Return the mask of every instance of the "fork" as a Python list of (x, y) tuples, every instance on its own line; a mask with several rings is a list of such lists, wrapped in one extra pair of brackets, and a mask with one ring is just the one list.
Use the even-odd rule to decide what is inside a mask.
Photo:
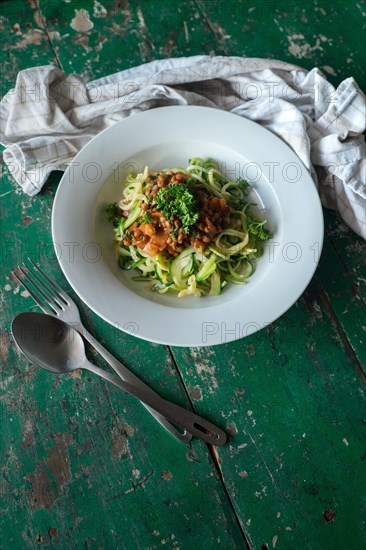
[[(28, 292), (44, 313), (59, 318), (63, 321), (73, 326), (109, 364), (123, 380), (142, 389), (151, 394), (157, 395), (154, 391), (121, 363), (96, 340), (87, 330), (82, 324), (78, 307), (68, 294), (54, 281), (32, 260), (29, 257), (28, 260), (34, 269), (32, 269), (24, 263), (24, 267), (18, 266), (11, 272), (18, 281)], [(145, 407), (159, 423), (177, 439), (182, 442), (187, 443), (192, 439), (192, 434), (186, 430), (182, 433), (161, 414), (146, 404), (142, 403)], [(42, 299), (33, 291), (32, 286), (42, 298)], [(45, 281), (40, 278), (38, 274), (42, 275)], [(25, 277), (31, 284), (25, 282)]]

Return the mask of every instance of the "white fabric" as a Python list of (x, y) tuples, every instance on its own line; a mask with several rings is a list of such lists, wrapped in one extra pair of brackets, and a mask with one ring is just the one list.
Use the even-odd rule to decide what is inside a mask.
[(276, 134), (289, 144), (310, 171), (317, 184), (322, 202), (325, 206), (338, 210), (345, 221), (354, 231), (366, 238), (365, 206), (366, 202), (366, 169), (364, 132), (366, 104), (364, 95), (353, 78), (346, 78), (336, 90), (316, 67), (310, 71), (280, 61), (251, 58), (194, 56), (196, 57), (159, 60), (87, 83), (78, 75), (65, 75), (63, 71), (53, 66), (36, 67), (22, 71), (18, 75), (15, 88), (7, 93), (0, 104), (0, 143), (6, 147), (3, 154), (4, 160), (15, 179), (30, 196), (39, 193), (51, 170), (58, 169), (64, 170), (79, 150), (97, 133), (125, 117), (150, 108), (167, 105), (204, 105), (227, 110), (257, 122)]

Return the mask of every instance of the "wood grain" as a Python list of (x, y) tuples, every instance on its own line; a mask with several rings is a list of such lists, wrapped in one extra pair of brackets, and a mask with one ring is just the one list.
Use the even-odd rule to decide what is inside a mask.
[[(53, 173), (43, 191), (32, 199), (20, 192), (3, 165), (1, 177), (1, 300), (3, 311), (0, 340), (2, 405), (2, 513), (1, 534), (4, 548), (16, 549), (46, 547), (98, 549), (217, 548), (359, 550), (366, 542), (364, 497), (365, 431), (364, 369), (365, 365), (365, 244), (330, 211), (325, 212), (326, 234), (320, 266), (306, 292), (284, 316), (257, 334), (233, 343), (205, 349), (168, 348), (143, 342), (104, 323), (81, 303), (63, 277), (53, 251), (50, 229), (52, 201), (61, 174)], [(154, 59), (201, 54), (279, 58), (311, 68), (317, 64), (335, 85), (352, 74), (365, 88), (365, 51), (362, 47), (365, 2), (346, 3), (341, 0), (310, 3), (206, 0), (171, 1), (83, 0), (68, 2), (61, 0), (8, 0), (0, 3), (2, 94), (13, 86), (19, 69), (52, 63), (89, 80)], [(164, 396), (196, 411), (226, 428), (231, 437), (228, 446), (217, 450), (195, 441), (186, 447), (178, 444), (133, 399), (89, 374), (76, 372), (66, 377), (54, 377), (33, 367), (17, 351), (10, 334), (11, 319), (21, 311), (38, 308), (10, 276), (11, 269), (29, 255), (47, 267), (47, 271), (78, 302), (86, 325), (112, 352)], [(89, 357), (100, 366), (106, 365), (88, 348)]]

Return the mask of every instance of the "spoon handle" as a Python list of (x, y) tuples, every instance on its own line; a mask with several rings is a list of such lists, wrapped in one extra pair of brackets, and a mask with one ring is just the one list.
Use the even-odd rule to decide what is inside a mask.
[[(115, 371), (119, 376), (124, 381), (161, 399), (160, 396), (113, 356), (104, 346), (93, 337), (81, 323), (72, 323), (72, 325), (92, 346), (108, 363)], [(144, 406), (157, 421), (178, 440), (184, 443), (188, 443), (192, 438), (192, 434), (187, 432), (186, 429), (183, 433), (177, 430), (175, 426), (172, 425), (166, 417), (155, 410), (147, 404), (143, 402)], [(117, 386), (122, 387), (118, 379), (107, 372), (92, 365), (99, 372), (93, 371), (94, 372)]]
[(83, 367), (100, 376), (120, 387), (143, 403), (169, 420), (178, 426), (184, 428), (197, 438), (216, 446), (221, 446), (226, 443), (227, 437), (225, 432), (210, 422), (194, 413), (184, 408), (162, 398), (154, 392), (149, 391), (117, 378), (97, 367), (88, 361), (86, 361)]

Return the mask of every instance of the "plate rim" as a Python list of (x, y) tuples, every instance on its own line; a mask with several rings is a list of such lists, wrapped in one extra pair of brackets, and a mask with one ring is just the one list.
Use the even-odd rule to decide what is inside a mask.
[[(291, 156), (299, 163), (312, 183), (318, 209), (318, 238), (319, 250), (318, 257), (314, 262), (314, 268), (309, 270), (308, 274), (291, 300), (287, 301), (281, 309), (259, 329), (250, 331), (247, 334), (223, 340), (202, 342), (198, 343), (191, 338), (184, 341), (173, 341), (170, 337), (169, 341), (159, 338), (132, 332), (121, 326), (117, 327), (141, 339), (155, 343), (180, 347), (201, 347), (218, 345), (239, 339), (253, 333), (278, 319), (293, 306), (308, 286), (317, 268), (320, 258), (324, 240), (324, 221), (320, 199), (311, 175), (297, 154), (280, 137), (256, 122), (231, 112), (204, 106), (189, 105), (170, 106), (158, 107), (140, 112), (125, 118), (103, 130), (91, 139), (75, 156), (71, 164), (76, 162), (79, 158), (85, 154), (90, 144), (104, 140), (104, 135), (112, 130), (124, 125), (128, 121), (132, 121), (138, 118), (156, 116), (163, 110), (172, 112), (178, 110), (187, 109), (197, 112), (203, 110), (212, 112), (213, 115), (233, 117), (243, 124), (243, 131), (245, 131), (245, 125), (254, 127), (260, 132), (264, 132), (288, 151)], [(76, 293), (87, 306), (106, 322), (115, 326), (115, 321), (109, 318), (86, 298), (82, 290), (78, 287), (63, 260), (57, 253), (57, 240), (54, 236), (58, 233), (57, 222), (57, 213), (68, 178), (71, 167), (69, 166), (61, 178), (55, 195), (52, 212), (52, 237), (58, 261), (62, 271), (71, 286)], [(105, 178), (100, 185), (100, 190), (106, 182)], [(195, 312), (195, 308), (187, 311)], [(123, 163), (123, 158), (118, 162)]]

